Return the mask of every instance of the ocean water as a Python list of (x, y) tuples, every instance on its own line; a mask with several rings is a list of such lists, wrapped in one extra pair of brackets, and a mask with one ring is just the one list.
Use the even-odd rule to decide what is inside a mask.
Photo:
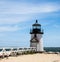
[[(60, 47), (44, 47), (44, 50), (47, 52), (51, 51), (54, 52), (60, 52)], [(10, 48), (6, 48), (6, 51), (10, 51), (11, 49)], [(17, 50), (17, 48), (12, 48), (15, 50)], [(0, 48), (0, 51), (2, 51), (2, 48)]]
[(44, 50), (47, 52), (51, 51), (54, 52), (60, 52), (60, 47), (44, 47)]

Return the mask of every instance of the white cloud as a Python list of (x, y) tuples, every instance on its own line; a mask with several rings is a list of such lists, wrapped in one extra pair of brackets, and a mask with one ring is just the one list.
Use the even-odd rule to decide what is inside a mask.
[[(29, 22), (29, 19), (32, 19), (32, 16), (36, 16), (36, 14), (47, 13), (58, 11), (60, 10), (60, 8), (58, 4), (54, 4), (50, 3), (46, 4), (48, 3), (37, 4), (33, 4), (23, 3), (18, 3), (14, 2), (16, 3), (8, 2), (2, 1), (4, 2), (0, 1), (3, 3), (0, 3), (0, 24), (13, 24), (18, 23), (23, 21), (27, 21), (28, 20)], [(18, 13), (18, 17), (17, 15)], [(14, 14), (14, 15), (13, 16), (13, 14)], [(3, 16), (2, 17), (2, 15), (3, 15)], [(10, 16), (9, 17), (9, 15), (10, 15)], [(6, 18), (6, 16), (7, 16), (7, 17)]]
[(29, 19), (32, 19), (32, 15), (22, 15), (24, 16), (20, 15), (19, 16), (15, 15), (9, 15), (11, 16), (7, 15), (2, 15), (4, 16), (0, 17), (0, 24), (15, 24), (26, 21), (29, 21)]
[[(1, 7), (0, 5), (0, 23), (1, 25), (8, 24), (16, 24), (20, 22), (26, 21), (30, 21), (28, 20), (33, 19), (34, 16), (35, 18), (36, 14), (47, 13), (54, 12), (60, 10), (60, 9), (59, 5), (55, 4), (50, 4), (52, 3), (46, 4), (47, 3), (38, 4), (34, 4), (22, 3), (18, 3), (14, 2), (16, 3), (6, 2), (2, 2), (1, 4), (0, 2)], [(2, 26), (2, 28), (0, 25), (0, 32), (5, 31), (16, 31), (20, 29), (21, 28), (14, 26), (15, 27), (6, 26), (8, 27), (4, 26), (6, 27)], [(13, 14), (14, 14), (14, 15), (13, 16)], [(9, 15), (10, 15), (10, 16), (9, 17)]]
[(12, 31), (16, 31), (20, 29), (18, 26), (0, 26), (0, 32)]
[(0, 11), (0, 13), (5, 14), (28, 14), (39, 13), (52, 12), (60, 10), (60, 9), (59, 5), (53, 4), (40, 4), (36, 5), (32, 4), (26, 4), (20, 3), (22, 4), (12, 4), (10, 5), (8, 4), (4, 6), (3, 4), (2, 7)]
[(29, 27), (26, 26), (24, 26), (12, 25), (14, 26), (10, 25), (6, 25), (8, 26), (0, 26), (0, 32), (12, 32), (20, 30), (23, 30)]

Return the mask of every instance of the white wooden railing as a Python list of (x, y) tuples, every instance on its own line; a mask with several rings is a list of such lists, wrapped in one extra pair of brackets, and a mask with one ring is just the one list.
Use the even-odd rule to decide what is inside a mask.
[[(27, 48), (10, 48), (9, 52), (8, 50), (7, 52), (5, 48), (2, 49), (2, 51), (0, 51), (0, 57), (3, 57), (14, 56), (18, 54), (23, 54), (31, 52), (36, 52), (36, 48), (34, 47), (31, 47)], [(17, 50), (14, 50), (15, 49)]]

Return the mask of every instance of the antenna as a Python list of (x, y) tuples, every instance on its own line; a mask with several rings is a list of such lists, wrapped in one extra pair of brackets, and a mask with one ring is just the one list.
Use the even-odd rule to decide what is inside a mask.
[(36, 23), (38, 23), (38, 20), (36, 20)]

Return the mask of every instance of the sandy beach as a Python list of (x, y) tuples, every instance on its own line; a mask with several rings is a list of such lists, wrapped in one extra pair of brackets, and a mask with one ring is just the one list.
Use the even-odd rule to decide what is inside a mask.
[(8, 57), (8, 60), (7, 58), (1, 59), (0, 58), (0, 62), (60, 62), (60, 54), (44, 54), (36, 53), (38, 54), (34, 54), (22, 55), (15, 57)]

